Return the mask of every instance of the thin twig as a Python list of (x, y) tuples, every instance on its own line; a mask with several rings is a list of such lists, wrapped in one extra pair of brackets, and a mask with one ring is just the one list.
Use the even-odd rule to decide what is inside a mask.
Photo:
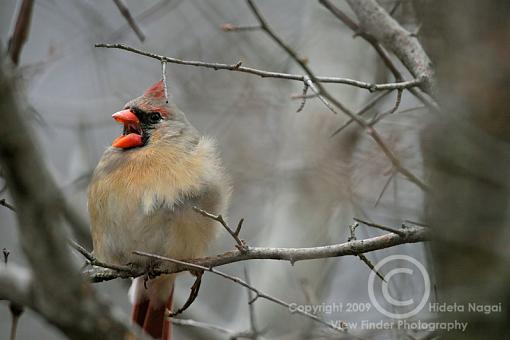
[(71, 247), (78, 251), (81, 255), (85, 257), (87, 261), (90, 265), (95, 266), (112, 269), (121, 272), (131, 271), (132, 269), (131, 267), (118, 265), (110, 264), (100, 261), (93, 255), (82, 246), (76, 242), (71, 240), (70, 239), (69, 243)]
[(10, 251), (6, 248), (4, 248), (2, 249), (4, 264), (7, 265), (9, 256), (10, 255)]
[(169, 100), (168, 95), (167, 79), (166, 74), (166, 61), (162, 61), (161, 64), (162, 69), (161, 71), (162, 75), (162, 79), (164, 88), (164, 93), (166, 101), (167, 104)]
[[(19, 319), (23, 313), (24, 311), (24, 307), (16, 302), (10, 301), (9, 304), (9, 308), (11, 315), (11, 326), (9, 340), (15, 340), (16, 338), (17, 328)], [(6, 267), (8, 263), (8, 259), (10, 252), (5, 248), (3, 248), (2, 250), (4, 258), (4, 263)]]
[[(321, 100), (325, 103), (329, 101), (345, 113), (357, 123), (364, 128), (366, 133), (377, 143), (383, 152), (393, 165), (406, 177), (424, 191), (428, 190), (427, 186), (417, 177), (410, 171), (403, 166), (398, 158), (394, 155), (374, 128), (353, 113), (324, 89), (321, 82), (331, 82), (356, 84), (363, 88), (366, 88), (372, 91), (384, 89), (398, 89), (402, 87), (398, 86), (385, 86), (389, 84), (371, 85), (361, 82), (343, 78), (317, 77), (313, 73), (303, 60), (298, 57), (296, 53), (277, 36), (273, 32), (261, 16), (252, 1), (248, 0), (248, 4), (253, 8), (260, 21), (262, 29), (268, 33), (303, 69), (314, 82), (317, 87), (315, 92), (322, 96)], [(258, 75), (262, 77), (269, 77), (296, 80), (306, 82), (306, 76), (263, 71), (255, 69), (240, 66), (240, 62), (231, 65), (216, 63), (207, 63), (199, 61), (187, 61), (163, 56), (143, 51), (121, 44), (96, 44), (95, 47), (115, 48), (128, 51), (156, 59), (162, 61), (173, 63), (211, 68), (217, 70), (221, 69), (249, 73)], [(421, 82), (418, 80), (399, 83), (405, 84), (404, 88), (416, 86)], [(336, 113), (336, 110), (330, 105), (326, 105), (332, 112)]]
[(404, 236), (405, 235), (405, 231), (396, 229), (382, 225), (371, 222), (357, 218), (353, 218), (354, 221), (361, 223), (365, 225), (379, 229), (390, 232), (394, 233), (400, 236)]
[(145, 39), (145, 36), (141, 29), (138, 25), (127, 7), (122, 0), (113, 0), (115, 4), (119, 10), (121, 14), (126, 20), (129, 25), (142, 43)]
[[(338, 113), (335, 107), (322, 95), (321, 94), (320, 90), (314, 84), (310, 78), (306, 77), (304, 81), (308, 86), (316, 95), (323, 103), (327, 108), (335, 114), (339, 114)], [(356, 117), (351, 119), (356, 120)]]
[(4, 206), (5, 207), (14, 212), (16, 212), (16, 210), (14, 206), (6, 201), (6, 199), (0, 199), (0, 205)]
[(9, 308), (11, 315), (12, 319), (11, 326), (11, 330), (9, 338), (9, 340), (14, 340), (16, 339), (17, 329), (19, 319), (23, 313), (25, 308), (21, 305), (11, 302), (9, 304)]
[(255, 299), (262, 298), (280, 305), (287, 308), (289, 311), (303, 315), (332, 329), (340, 332), (344, 332), (344, 329), (336, 326), (314, 315), (299, 309), (293, 309), (289, 303), (265, 293), (254, 287), (238, 277), (232, 276), (216, 269), (174, 259), (153, 254), (137, 251), (133, 253), (143, 256), (162, 261), (164, 261), (182, 265), (192, 269), (196, 269), (210, 272), (227, 279), (255, 292)]
[(31, 22), (32, 13), (34, 2), (33, 0), (23, 0), (20, 7), (17, 18), (13, 33), (9, 39), (7, 52), (11, 59), (16, 66), (19, 62), (20, 55), (29, 33)]
[(393, 114), (399, 107), (401, 102), (403, 91), (404, 90), (397, 90), (396, 102), (395, 103), (393, 107), (387, 111), (382, 113), (378, 115), (377, 114), (373, 117), (371, 123), (370, 121), (370, 126), (373, 126), (383, 119), (387, 116)]
[[(380, 94), (367, 103), (367, 104), (356, 113), (356, 115), (361, 116), (375, 106), (378, 102), (389, 94), (391, 93), (391, 91), (387, 91)], [(349, 118), (350, 119), (339, 128), (332, 133), (330, 137), (333, 137), (342, 131), (355, 121), (353, 120), (355, 119)]]
[[(365, 263), (370, 269), (370, 270), (374, 271), (377, 276), (383, 281), (385, 281), (384, 276), (377, 271), (371, 261), (363, 254), (359, 254), (358, 257), (361, 261)], [(358, 223), (355, 223), (349, 226), (350, 233), (350, 237), (348, 239), (349, 242), (357, 240), (357, 239), (355, 235), (355, 231), (358, 226)]]
[[(297, 53), (280, 38), (272, 29), (265, 20), (252, 0), (246, 0), (249, 6), (259, 22), (263, 30), (303, 69), (310, 79), (303, 78), (303, 82), (317, 86), (312, 88), (321, 100), (333, 113), (337, 113), (330, 103), (334, 105), (346, 114), (364, 129), (367, 134), (375, 141), (386, 156), (394, 166), (400, 172), (412, 182), (426, 192), (429, 188), (416, 176), (411, 171), (404, 167), (400, 161), (391, 151), (376, 130), (362, 119), (353, 113), (329, 93), (317, 79), (317, 78), (305, 61), (297, 55)], [(421, 83), (422, 80), (413, 80), (412, 82)]]
[[(123, 50), (155, 59), (160, 61), (165, 61), (169, 63), (192, 66), (202, 67), (217, 70), (226, 70), (252, 74), (265, 78), (274, 78), (285, 79), (304, 82), (304, 75), (265, 71), (258, 69), (248, 67), (240, 66), (239, 62), (232, 64), (215, 63), (199, 61), (194, 61), (186, 60), (164, 56), (141, 50), (122, 44), (114, 44), (98, 43), (93, 46), (100, 48), (110, 48)], [(419, 80), (415, 80), (390, 83), (375, 84), (346, 78), (336, 77), (315, 77), (315, 81), (321, 83), (333, 83), (349, 85), (372, 91), (377, 91), (406, 88), (419, 86)]]
[(234, 331), (214, 324), (197, 321), (190, 319), (184, 319), (172, 318), (171, 321), (173, 324), (181, 326), (187, 326), (199, 328), (204, 329), (210, 331), (215, 331), (229, 335), (231, 339), (237, 335), (239, 333)]
[(397, 0), (394, 5), (393, 8), (390, 9), (389, 13), (392, 17), (393, 16), (400, 5), (401, 5), (402, 1), (403, 0)]
[(221, 30), (225, 32), (229, 32), (248, 31), (253, 31), (260, 30), (262, 29), (260, 25), (249, 25), (239, 26), (228, 23), (221, 25)]
[(397, 113), (397, 114), (401, 114), (410, 112), (420, 110), (426, 109), (428, 107), (424, 106), (417, 106), (419, 107), (414, 107), (402, 110), (398, 112)]
[(298, 113), (302, 111), (306, 103), (308, 88), (309, 90), (309, 86), (305, 81), (304, 85), (303, 90), (301, 95), (302, 101), (296, 112)]
[(236, 243), (236, 248), (238, 248), (241, 252), (245, 252), (248, 248), (245, 241), (239, 238), (239, 235), (244, 219), (240, 220), (236, 229), (236, 230), (231, 229), (224, 219), (223, 219), (222, 215), (215, 215), (208, 212), (198, 207), (194, 206), (193, 210), (204, 216), (214, 220), (220, 223), (225, 229), (234, 239)]
[[(255, 307), (253, 303), (249, 303), (251, 301), (254, 299), (253, 292), (251, 289), (247, 289), (248, 298), (248, 304), (250, 323), (250, 332), (252, 335), (251, 339), (252, 338), (253, 340), (257, 340), (259, 332), (257, 326), (256, 322)], [(247, 269), (245, 265), (244, 269), (244, 273), (245, 279), (248, 285), (251, 285), (249, 274)]]
[(374, 205), (374, 207), (377, 207), (385, 192), (392, 180), (396, 174), (396, 171), (392, 171), (391, 174), (385, 183)]
[(307, 94), (304, 96), (301, 94), (294, 94), (290, 96), (290, 98), (295, 100), (296, 99), (304, 99), (302, 98), (308, 99), (315, 98), (318, 96), (315, 94)]

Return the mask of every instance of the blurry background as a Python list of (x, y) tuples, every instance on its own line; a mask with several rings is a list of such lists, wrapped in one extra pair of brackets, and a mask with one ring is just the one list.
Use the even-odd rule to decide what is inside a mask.
[[(421, 190), (397, 173), (376, 145), (354, 124), (333, 138), (331, 134), (347, 120), (344, 115), (334, 115), (316, 99), (308, 99), (303, 112), (296, 113), (301, 100), (292, 100), (290, 95), (302, 93), (302, 84), (286, 80), (266, 79), (246, 74), (167, 64), (169, 90), (176, 103), (202, 133), (216, 138), (226, 167), (233, 178), (234, 191), (229, 217), (233, 223), (246, 218), (242, 236), (250, 245), (300, 247), (346, 242), (353, 217), (361, 217), (383, 224), (398, 226), (405, 220), (424, 221), (424, 196)], [(292, 59), (261, 31), (223, 33), (221, 24), (251, 25), (257, 22), (244, 2), (235, 0), (209, 1), (192, 0), (125, 1), (146, 36), (145, 43), (139, 41), (112, 1), (35, 0), (31, 29), (19, 66), (28, 106), (33, 112), (33, 129), (51, 171), (72, 204), (87, 218), (86, 193), (89, 178), (103, 151), (120, 132), (110, 115), (161, 78), (159, 61), (118, 50), (93, 48), (97, 42), (123, 42), (135, 47), (182, 59), (232, 63), (242, 60), (243, 65), (276, 72), (303, 73)], [(280, 36), (304, 57), (317, 75), (345, 77), (371, 82), (393, 81), (372, 48), (315, 1), (257, 1), (262, 13)], [(253, 286), (289, 302), (304, 303), (368, 302), (367, 283), (369, 268), (355, 256), (290, 264), (273, 261), (253, 261), (229, 265), (222, 270), (243, 277), (243, 267), (247, 267)], [(217, 324), (233, 330), (248, 330), (249, 318), (246, 289), (206, 273), (199, 298), (183, 317)], [(425, 179), (420, 135), (432, 119), (428, 111), (418, 109), (390, 116), (378, 124), (378, 130), (406, 167)], [(286, 339), (318, 337), (327, 333), (308, 319), (290, 313), (280, 306), (259, 300), (255, 304), (258, 328), (267, 330), (266, 337)], [(11, 251), (10, 261), (24, 264), (23, 254), (17, 243), (15, 214), (6, 209), (0, 209), (0, 247)], [(29, 311), (20, 319), (18, 339), (61, 339), (60, 333)], [(346, 106), (356, 111), (377, 94), (345, 85), (327, 85), (328, 89)], [(127, 282), (116, 280), (96, 285), (97, 289), (123, 312), (128, 313)], [(424, 264), (432, 266), (422, 244), (400, 246), (366, 255), (374, 263), (390, 254), (410, 254)], [(17, 1), (2, 0), (0, 12), (0, 41), (5, 45), (12, 30)], [(411, 2), (403, 1), (394, 14), (410, 32), (418, 27)], [(323, 318), (333, 320), (381, 320), (382, 315), (372, 308), (368, 313), (324, 313)], [(405, 299), (420, 294), (420, 285), (408, 278), (392, 282), (394, 291)], [(221, 338), (220, 334), (175, 326), (176, 338)], [(192, 281), (188, 274), (182, 274), (177, 284), (177, 305), (182, 305)], [(10, 322), (8, 307), (2, 304), (0, 308), (0, 338), (7, 338)], [(232, 240), (222, 232), (210, 254), (233, 248)], [(383, 112), (394, 106), (395, 92), (380, 102), (371, 112)], [(399, 111), (422, 106), (406, 91)], [(378, 235), (379, 231), (360, 226), (357, 231), (358, 239)], [(378, 332), (378, 338), (402, 338), (405, 331)], [(337, 5), (355, 18), (344, 1), (335, 1)], [(395, 1), (380, 1), (388, 9), (394, 7)], [(447, 188), (438, 180), (437, 187)], [(433, 285), (436, 279), (430, 269)], [(1, 197), (9, 197), (5, 190)]]

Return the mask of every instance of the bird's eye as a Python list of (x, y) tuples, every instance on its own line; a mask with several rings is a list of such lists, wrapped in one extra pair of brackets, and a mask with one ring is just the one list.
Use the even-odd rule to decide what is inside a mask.
[(151, 123), (158, 123), (162, 118), (160, 113), (158, 112), (152, 112), (151, 114), (150, 112), (149, 118)]

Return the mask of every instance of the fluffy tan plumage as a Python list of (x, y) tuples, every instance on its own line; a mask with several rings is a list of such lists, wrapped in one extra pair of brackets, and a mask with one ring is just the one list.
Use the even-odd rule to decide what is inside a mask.
[[(214, 222), (196, 213), (191, 207), (196, 206), (215, 213), (223, 213), (227, 206), (230, 193), (230, 184), (220, 163), (213, 141), (199, 135), (175, 106), (166, 104), (162, 99), (160, 93), (162, 82), (156, 84), (142, 96), (127, 104), (125, 109), (135, 114), (140, 121), (139, 126), (131, 126), (132, 121), (125, 123), (123, 138), (135, 133), (144, 144), (126, 148), (111, 147), (106, 150), (94, 172), (90, 186), (88, 204), (91, 222), (94, 252), (98, 259), (109, 263), (125, 265), (129, 263), (144, 266), (146, 259), (132, 253), (138, 250), (178, 259), (187, 259), (202, 256), (215, 235), (217, 228)], [(166, 304), (172, 289), (174, 276), (165, 276), (150, 281), (146, 290), (138, 278), (134, 282), (131, 291), (131, 298), (134, 305), (146, 300), (150, 301), (152, 310)], [(160, 114), (160, 120), (153, 124), (154, 111)]]

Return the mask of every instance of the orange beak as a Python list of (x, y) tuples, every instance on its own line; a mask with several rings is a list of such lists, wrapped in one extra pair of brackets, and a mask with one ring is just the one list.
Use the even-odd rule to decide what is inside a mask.
[(140, 126), (140, 122), (137, 116), (130, 110), (126, 109), (115, 113), (112, 115), (113, 119), (120, 123), (124, 124), (123, 134), (115, 139), (112, 144), (113, 148), (114, 147), (125, 149), (131, 148), (143, 145), (142, 136), (142, 132)]

